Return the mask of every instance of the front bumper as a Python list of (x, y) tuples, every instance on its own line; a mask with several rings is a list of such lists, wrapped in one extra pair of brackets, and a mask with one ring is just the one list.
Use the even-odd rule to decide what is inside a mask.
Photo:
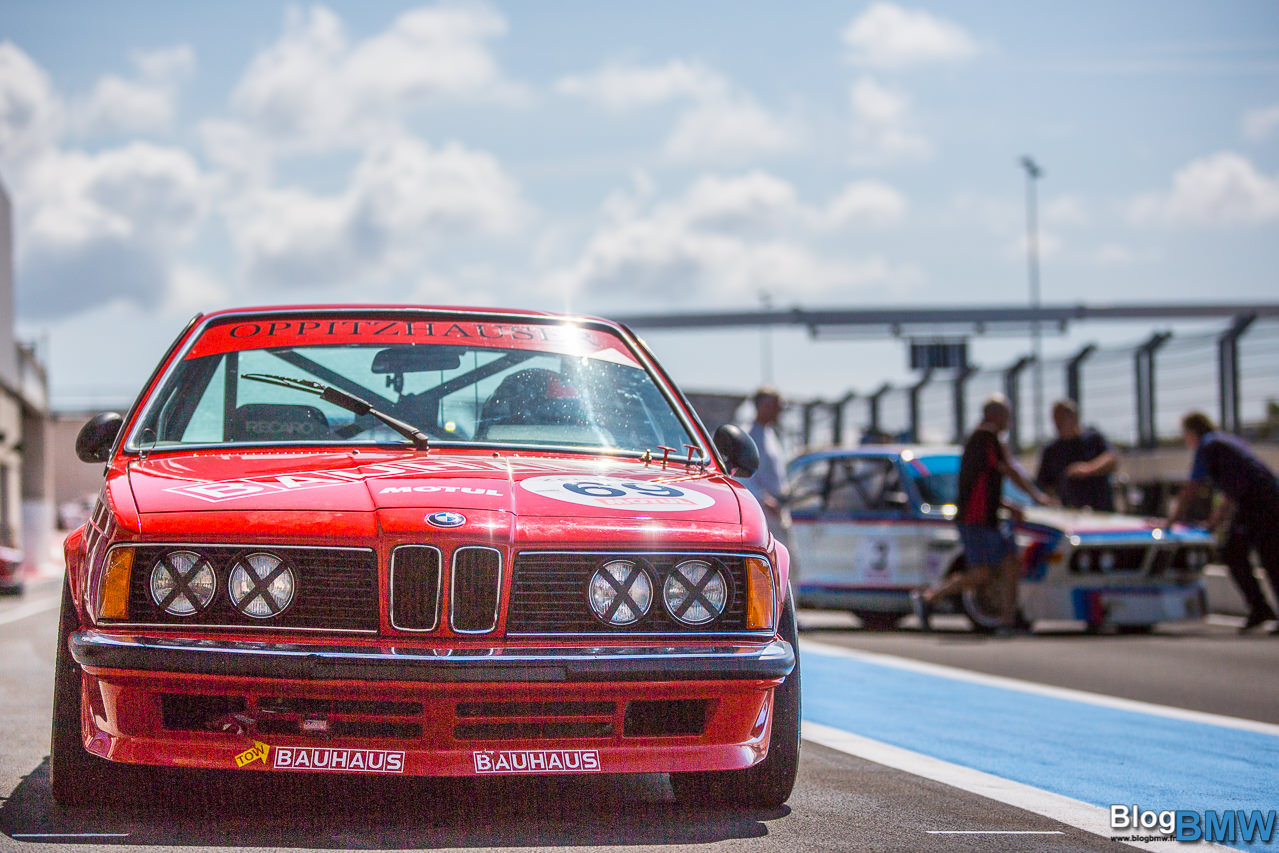
[[(87, 750), (110, 760), (153, 765), (255, 770), (352, 770), (314, 765), (320, 761), (381, 764), (405, 775), (460, 776), (504, 772), (654, 772), (742, 769), (762, 759), (768, 750), (773, 690), (795, 667), (795, 648), (781, 640), (691, 646), (450, 648), (445, 649), (287, 644), (110, 634), (88, 629), (71, 635), (70, 650), (85, 672), (83, 734)], [(298, 756), (306, 754), (309, 766), (298, 766)]]
[(523, 648), (490, 648), (456, 647), (443, 650), (384, 647), (281, 644), (239, 641), (115, 635), (87, 629), (71, 635), (70, 650), (74, 659), (82, 668), (313, 680), (407, 681), (480, 683), (529, 682), (741, 680), (769, 680), (785, 678), (795, 666), (795, 650), (784, 640), (752, 644), (722, 644), (692, 647), (618, 647), (614, 646)]

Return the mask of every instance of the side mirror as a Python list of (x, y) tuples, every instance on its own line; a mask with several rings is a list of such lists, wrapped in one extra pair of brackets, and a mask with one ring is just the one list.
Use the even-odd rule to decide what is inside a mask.
[(81, 461), (91, 463), (105, 462), (109, 459), (111, 449), (123, 424), (123, 419), (120, 414), (113, 412), (104, 412), (93, 417), (81, 429), (77, 436), (75, 446), (76, 454)]
[(735, 476), (751, 477), (759, 467), (760, 461), (758, 448), (749, 434), (735, 424), (726, 424), (719, 427), (713, 435), (713, 444), (728, 464), (731, 474)]

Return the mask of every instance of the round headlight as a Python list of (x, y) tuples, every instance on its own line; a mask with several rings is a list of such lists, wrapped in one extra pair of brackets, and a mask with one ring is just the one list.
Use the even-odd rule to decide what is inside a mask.
[(1188, 566), (1193, 569), (1197, 569), (1203, 567), (1207, 562), (1207, 553), (1204, 549), (1196, 548), (1191, 548), (1187, 550), (1186, 561)]
[(653, 597), (653, 584), (647, 572), (638, 563), (628, 560), (613, 560), (599, 567), (592, 576), (588, 586), (588, 599), (590, 608), (596, 617), (610, 626), (626, 626), (636, 623), (648, 613)]
[(1081, 571), (1086, 572), (1091, 572), (1094, 562), (1094, 556), (1092, 552), (1088, 550), (1081, 550), (1078, 555), (1077, 559), (1077, 563)]
[(233, 563), (228, 580), (228, 590), (232, 604), (244, 615), (257, 619), (272, 617), (281, 613), (292, 603), (296, 585), (294, 571), (279, 556), (265, 552), (254, 552), (240, 557)]
[(1110, 571), (1114, 569), (1116, 565), (1116, 554), (1113, 550), (1107, 549), (1101, 552), (1098, 559), (1099, 568), (1103, 571)]
[(208, 560), (196, 552), (185, 550), (166, 552), (157, 561), (150, 572), (149, 591), (152, 599), (158, 608), (169, 614), (177, 616), (189, 616), (204, 610), (214, 598), (217, 586), (216, 574)]
[(690, 559), (679, 563), (667, 578), (663, 587), (663, 602), (670, 615), (678, 621), (687, 625), (699, 625), (707, 623), (719, 617), (727, 606), (729, 595), (728, 581), (722, 572), (709, 561), (698, 559)]

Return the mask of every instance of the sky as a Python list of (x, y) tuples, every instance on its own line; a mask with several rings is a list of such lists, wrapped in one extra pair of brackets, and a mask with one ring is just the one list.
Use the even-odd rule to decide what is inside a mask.
[[(298, 4), (235, 0), (205, 3), (0, 0), (0, 177), (14, 205), (18, 334), (40, 343), (59, 407), (130, 399), (191, 314), (234, 305), (371, 302), (518, 307), (601, 315), (757, 308), (1023, 304), (1028, 300), (1024, 155), (1044, 169), (1038, 187), (1043, 302), (1053, 304), (1177, 301), (1277, 301), (1279, 260), (1279, 5), (1272, 2), (820, 2), (382, 2)], [(644, 334), (677, 381), (688, 390), (747, 391), (768, 378), (791, 397), (831, 397), (909, 376), (902, 342), (816, 341), (799, 331), (741, 331)], [(1138, 341), (1150, 328), (1092, 326), (1047, 341), (1049, 356), (1092, 340)], [(971, 351), (981, 365), (1010, 360), (1024, 342), (978, 338)]]

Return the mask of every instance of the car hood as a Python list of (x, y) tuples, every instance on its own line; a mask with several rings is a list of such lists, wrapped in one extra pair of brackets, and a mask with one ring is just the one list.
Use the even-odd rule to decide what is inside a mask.
[(126, 472), (140, 514), (222, 511), (243, 512), (372, 512), (403, 509), (504, 511), (522, 517), (626, 518), (737, 524), (743, 519), (737, 489), (728, 478), (679, 465), (646, 464), (639, 460), (568, 456), (432, 452), (428, 455), (371, 451), (349, 452), (263, 452), (170, 454), (131, 461)]
[[(1144, 518), (1128, 515), (1051, 507), (1028, 507), (1024, 509), (1026, 522), (1056, 529), (1068, 535), (1086, 538), (1094, 537), (1108, 539), (1116, 537), (1150, 538), (1156, 528)], [(1195, 541), (1206, 540), (1211, 537), (1204, 531), (1179, 525), (1168, 535), (1170, 539)]]

